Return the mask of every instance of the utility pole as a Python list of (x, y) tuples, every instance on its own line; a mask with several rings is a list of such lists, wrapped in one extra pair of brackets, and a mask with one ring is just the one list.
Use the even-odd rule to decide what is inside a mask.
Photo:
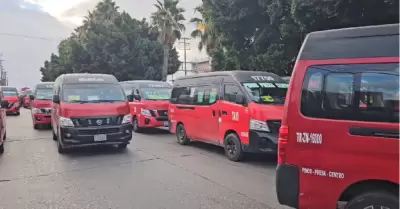
[(7, 73), (4, 68), (3, 63), (4, 60), (2, 59), (2, 55), (0, 52), (0, 86), (7, 86), (8, 84), (8, 80)]
[(185, 37), (181, 37), (181, 40), (184, 40), (178, 43), (181, 43), (179, 44), (183, 43), (183, 48), (179, 48), (182, 50), (184, 50), (184, 67), (185, 77), (187, 74), (187, 69), (186, 65), (187, 61), (186, 56), (186, 51), (189, 50), (190, 50), (190, 44), (186, 42), (188, 41), (186, 40), (190, 40), (190, 38)]

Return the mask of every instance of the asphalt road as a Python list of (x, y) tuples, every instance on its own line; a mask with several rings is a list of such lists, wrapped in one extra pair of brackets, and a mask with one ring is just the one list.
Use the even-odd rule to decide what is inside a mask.
[(174, 136), (165, 131), (156, 131), (155, 133), (135, 134), (132, 142), (124, 152), (112, 148), (80, 149), (61, 156), (57, 151), (56, 144), (52, 139), (51, 130), (34, 130), (32, 126), (30, 112), (24, 109), (20, 116), (7, 116), (7, 140), (5, 146), (6, 151), (0, 158), (0, 209), (129, 209), (249, 209), (284, 208), (277, 203), (275, 192), (275, 175), (276, 159), (272, 156), (251, 156), (244, 162), (235, 163), (225, 159), (222, 148), (198, 143), (187, 146), (178, 145)]

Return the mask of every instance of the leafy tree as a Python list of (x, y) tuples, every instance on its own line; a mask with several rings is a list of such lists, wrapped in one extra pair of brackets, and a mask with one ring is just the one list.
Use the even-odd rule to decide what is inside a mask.
[[(80, 73), (84, 72), (93, 73), (101, 73), (112, 74), (120, 80), (136, 80), (141, 79), (162, 80), (162, 74), (161, 72), (163, 60), (163, 45), (157, 41), (158, 34), (153, 32), (151, 27), (146, 19), (138, 20), (131, 18), (127, 12), (118, 12), (118, 7), (112, 0), (101, 0), (93, 11), (89, 12), (82, 25), (76, 28), (70, 37), (60, 42), (58, 49), (58, 56), (52, 55), (49, 61), (45, 61), (44, 65), (40, 70), (43, 76), (42, 81), (52, 81), (61, 74), (66, 73)], [(175, 49), (171, 49), (170, 65), (168, 71), (173, 73), (179, 68), (175, 65), (179, 63), (178, 56)]]
[(163, 52), (164, 56), (163, 61), (162, 80), (166, 80), (168, 69), (169, 53), (174, 44), (177, 39), (180, 39), (181, 35), (181, 31), (185, 30), (185, 25), (181, 22), (185, 20), (185, 19), (182, 13), (185, 11), (183, 8), (178, 7), (179, 0), (165, 0), (162, 2), (159, 0), (157, 0), (157, 4), (153, 5), (158, 9), (151, 15), (152, 22), (154, 29), (158, 34), (158, 39), (160, 43), (164, 45)]

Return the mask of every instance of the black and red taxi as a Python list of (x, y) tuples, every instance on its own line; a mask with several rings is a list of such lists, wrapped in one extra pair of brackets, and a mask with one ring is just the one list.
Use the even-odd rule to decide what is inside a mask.
[(6, 86), (0, 86), (0, 90), (3, 100), (7, 100), (8, 102), (8, 106), (5, 114), (20, 115), (20, 107), (21, 107), (18, 90), (17, 89), (16, 87)]

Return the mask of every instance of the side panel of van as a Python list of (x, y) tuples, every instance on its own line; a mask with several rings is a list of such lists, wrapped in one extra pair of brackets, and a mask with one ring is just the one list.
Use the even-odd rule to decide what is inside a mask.
[[(286, 151), (287, 165), (297, 165), (299, 171), (299, 185), (300, 189), (299, 202), (299, 208), (308, 208), (312, 209), (325, 208), (335, 208), (342, 193), (351, 185), (364, 180), (388, 180), (398, 185), (399, 166), (398, 161), (398, 67), (398, 57), (394, 58), (346, 59), (312, 61), (299, 60), (296, 65), (296, 72), (291, 84), (296, 89), (302, 89), (302, 92), (291, 90), (287, 112), (287, 122), (290, 142), (287, 146)], [(329, 189), (321, 193), (320, 184)]]

